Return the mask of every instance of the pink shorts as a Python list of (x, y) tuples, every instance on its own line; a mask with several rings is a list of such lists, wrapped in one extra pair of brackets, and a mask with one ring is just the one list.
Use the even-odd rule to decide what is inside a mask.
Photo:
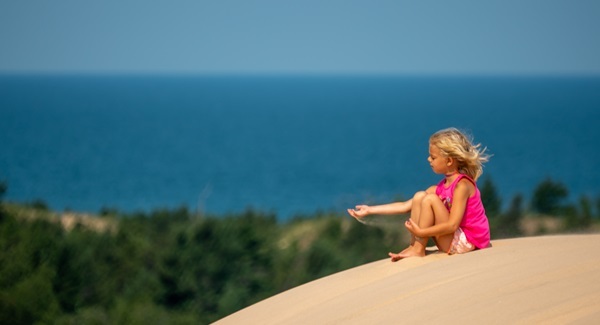
[(449, 255), (456, 254), (460, 254), (464, 253), (469, 252), (475, 249), (474, 245), (468, 241), (464, 233), (460, 227), (455, 231), (453, 240), (450, 248), (448, 252)]

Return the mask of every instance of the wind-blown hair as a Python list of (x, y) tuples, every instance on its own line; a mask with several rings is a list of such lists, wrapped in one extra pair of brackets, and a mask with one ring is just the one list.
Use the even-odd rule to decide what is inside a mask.
[(490, 156), (484, 153), (488, 148), (481, 148), (481, 144), (473, 144), (472, 138), (455, 128), (447, 128), (434, 133), (430, 138), (430, 144), (435, 145), (445, 157), (450, 157), (458, 161), (458, 171), (462, 174), (464, 174), (476, 181), (483, 172), (483, 164), (489, 160)]

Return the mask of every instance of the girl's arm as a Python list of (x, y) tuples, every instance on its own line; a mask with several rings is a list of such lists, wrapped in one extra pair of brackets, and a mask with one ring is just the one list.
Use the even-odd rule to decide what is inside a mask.
[(348, 209), (348, 213), (352, 216), (356, 218), (361, 218), (373, 214), (386, 215), (390, 215), (406, 213), (410, 212), (412, 208), (412, 199), (402, 202), (397, 202), (381, 205), (372, 206), (364, 205), (358, 205), (353, 209)]
[[(412, 210), (413, 198), (403, 202), (397, 202), (381, 205), (372, 206), (364, 205), (358, 205), (353, 209), (347, 209), (348, 213), (353, 217), (357, 218), (361, 218), (372, 214), (387, 215), (401, 214), (408, 213)], [(435, 193), (436, 186), (431, 186), (425, 191), (428, 193)]]

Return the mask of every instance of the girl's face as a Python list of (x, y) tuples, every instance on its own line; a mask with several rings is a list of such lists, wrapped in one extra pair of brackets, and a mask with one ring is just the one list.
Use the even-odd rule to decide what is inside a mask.
[(429, 148), (429, 155), (428, 160), (431, 167), (434, 172), (438, 174), (446, 174), (448, 171), (448, 165), (449, 159), (445, 156), (442, 153), (438, 147), (430, 143)]

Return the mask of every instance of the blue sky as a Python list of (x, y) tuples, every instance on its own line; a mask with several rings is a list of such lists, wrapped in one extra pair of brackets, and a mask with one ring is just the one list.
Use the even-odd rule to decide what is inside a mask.
[(600, 0), (549, 0), (453, 1), (443, 0), (421, 1), (356, 1), (352, 0), (256, 1), (245, 0), (193, 1), (124, 1), (109, 0), (27, 1), (3, 0), (0, 4), (0, 73), (30, 72), (61, 73), (241, 73), (436, 74), (600, 74)]

